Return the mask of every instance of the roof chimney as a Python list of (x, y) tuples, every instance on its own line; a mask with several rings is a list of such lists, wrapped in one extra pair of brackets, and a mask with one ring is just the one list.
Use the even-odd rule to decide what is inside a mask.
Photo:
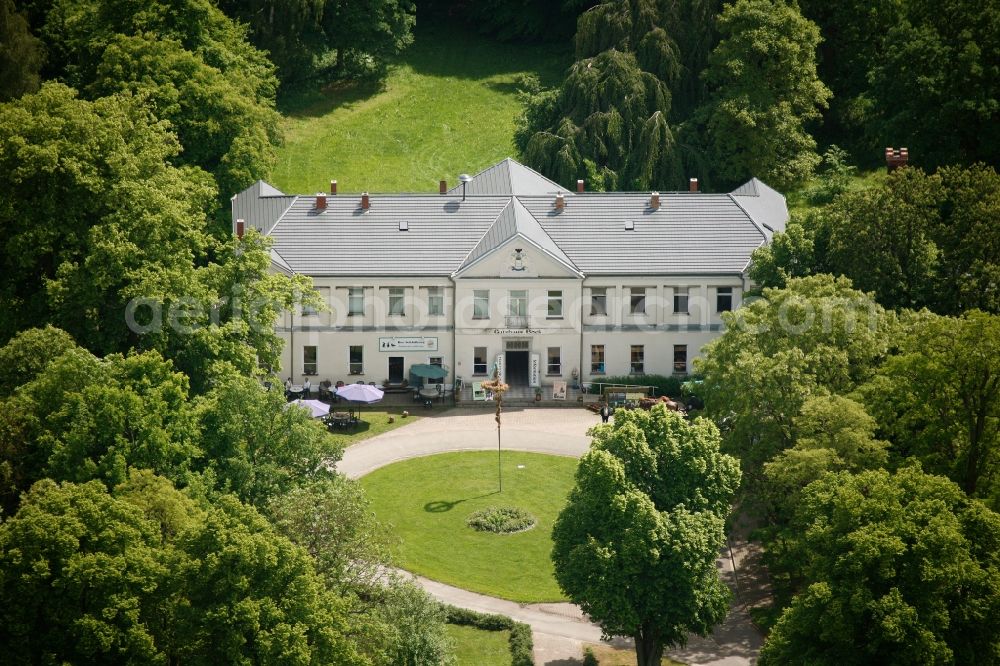
[(242, 238), (244, 236), (245, 228), (245, 223), (244, 219), (236, 219), (236, 234), (238, 238)]
[(698, 192), (698, 178), (689, 178), (689, 192)]
[(565, 208), (565, 198), (563, 193), (557, 193), (556, 196), (554, 205), (557, 210), (561, 210)]
[(370, 200), (368, 192), (364, 192), (361, 196), (361, 208), (364, 210), (368, 210), (370, 207)]
[(577, 192), (582, 194), (585, 190), (585, 181), (581, 179), (577, 179)]
[(447, 194), (447, 181), (443, 179), (439, 181), (439, 194), (443, 195)]
[(650, 198), (649, 207), (656, 210), (660, 207), (660, 196), (659, 192), (652, 192)]
[(330, 194), (333, 195), (337, 195), (338, 183), (336, 179), (330, 181)]
[(892, 147), (887, 147), (885, 151), (885, 156), (888, 173), (891, 173), (897, 169), (906, 166), (908, 162), (908, 150), (905, 146), (895, 151)]
[(321, 211), (325, 210), (327, 206), (326, 195), (322, 193), (317, 193), (315, 200), (315, 210)]

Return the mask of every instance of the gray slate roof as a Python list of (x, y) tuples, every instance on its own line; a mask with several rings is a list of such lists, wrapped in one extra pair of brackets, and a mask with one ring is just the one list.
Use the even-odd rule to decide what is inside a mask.
[[(494, 195), (498, 194), (517, 195), (544, 194), (569, 191), (557, 183), (546, 178), (532, 169), (508, 157), (502, 161), (476, 174), (471, 182), (467, 184), (465, 191), (466, 195)], [(463, 191), (461, 183), (451, 189), (448, 193), (461, 195)]]
[[(259, 181), (233, 198), (233, 219), (241, 218), (274, 239), (275, 264), (281, 270), (316, 276), (446, 276), (468, 266), (519, 234), (571, 269), (587, 275), (648, 275), (739, 274), (747, 267), (752, 251), (770, 239), (770, 229), (783, 229), (788, 214), (782, 195), (755, 179), (732, 194), (662, 193), (658, 210), (649, 208), (650, 193), (570, 193), (510, 158), (478, 175), (473, 183), (493, 182), (499, 193), (467, 193), (463, 202), (460, 188), (455, 194), (371, 194), (369, 210), (362, 211), (360, 195), (326, 195), (327, 209), (316, 211), (314, 195), (288, 196)], [(554, 207), (556, 189), (565, 193), (565, 206), (560, 211)], [(634, 230), (626, 231), (625, 221), (633, 222)], [(399, 231), (404, 220), (409, 231)]]
[(511, 197), (508, 203), (463, 263), (461, 268), (466, 268), (512, 239), (520, 235), (574, 271), (577, 269), (571, 260), (546, 232), (535, 217), (529, 213), (517, 197)]

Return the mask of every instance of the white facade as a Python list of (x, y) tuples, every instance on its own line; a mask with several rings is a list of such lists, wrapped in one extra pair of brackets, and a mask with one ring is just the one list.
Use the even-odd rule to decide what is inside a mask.
[(747, 287), (746, 271), (752, 252), (783, 228), (788, 216), (784, 197), (754, 178), (731, 193), (572, 193), (509, 158), (477, 175), (467, 191), (442, 189), (441, 195), (345, 194), (287, 195), (260, 181), (232, 198), (234, 232), (254, 229), (273, 238), (273, 270), (310, 276), (325, 306), (316, 312), (286, 313), (276, 328), (286, 342), (280, 373), (293, 381), (396, 382), (409, 378), (412, 365), (431, 363), (447, 367), (449, 384), (460, 377), (466, 384), (487, 378), (497, 367), (513, 386), (550, 386), (555, 382), (593, 382), (615, 375), (688, 374), (705, 344), (719, 335), (723, 327), (721, 312), (739, 307)]

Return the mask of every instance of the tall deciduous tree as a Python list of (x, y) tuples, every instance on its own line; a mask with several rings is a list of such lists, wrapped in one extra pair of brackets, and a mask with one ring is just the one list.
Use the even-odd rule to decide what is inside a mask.
[(715, 561), (724, 542), (723, 524), (740, 479), (738, 461), (719, 452), (720, 437), (714, 425), (703, 419), (689, 423), (659, 405), (649, 412), (619, 412), (613, 425), (595, 428), (592, 448), (581, 460), (572, 492), (553, 529), (555, 576), (562, 589), (610, 636), (618, 635), (634, 637), (639, 666), (659, 665), (665, 646), (685, 644), (689, 632), (705, 636), (727, 614), (729, 591), (719, 577)]
[(133, 475), (114, 496), (99, 482), (79, 485), (42, 480), (27, 494), (19, 512), (0, 526), (0, 656), (5, 663), (69, 662), (216, 663), (367, 663), (348, 637), (345, 602), (324, 590), (306, 553), (278, 534), (260, 515), (225, 496), (212, 506), (198, 506), (160, 478), (147, 474)]
[(830, 92), (818, 78), (816, 68), (816, 51), (820, 38), (817, 26), (801, 16), (796, 3), (783, 0), (738, 0), (723, 9), (718, 18), (721, 40), (712, 53), (704, 75), (711, 91), (707, 102), (699, 115), (706, 135), (704, 140), (717, 178), (724, 183), (735, 184), (755, 175), (779, 187), (793, 186), (809, 177), (820, 160), (815, 151), (816, 143), (805, 127), (807, 123), (820, 117), (820, 111), (826, 107)]
[(54, 76), (91, 97), (127, 90), (140, 93), (160, 120), (169, 120), (184, 149), (170, 158), (177, 164), (199, 166), (212, 174), (224, 200), (266, 174), (274, 160), (273, 146), (278, 140), (278, 116), (274, 109), (277, 84), (273, 64), (246, 40), (246, 28), (225, 16), (210, 0), (180, 0), (165, 3), (136, 0), (55, 0), (48, 13), (43, 33), (52, 54), (50, 68)]
[(822, 220), (823, 227), (815, 231), (826, 236), (824, 262), (834, 274), (846, 275), (859, 290), (873, 293), (880, 304), (891, 309), (924, 307), (936, 301), (935, 278), (938, 271), (939, 252), (935, 239), (940, 217), (939, 207), (942, 202), (941, 178), (925, 175), (921, 170), (908, 168), (895, 171), (885, 184), (839, 195), (817, 220)]
[(772, 631), (761, 653), (761, 666), (803, 664), (866, 664), (997, 663), (1000, 659), (1000, 645), (994, 619), (1000, 611), (1000, 517), (976, 501), (969, 501), (952, 482), (908, 467), (893, 475), (885, 471), (870, 471), (854, 476), (846, 472), (829, 475), (807, 487), (795, 521), (801, 571), (810, 584), (795, 597)]
[(384, 59), (401, 51), (413, 41), (412, 30), (415, 23), (416, 4), (410, 0), (326, 0), (323, 10), (322, 25), (330, 47), (336, 50), (336, 67), (342, 73), (349, 64), (364, 66), (364, 59), (372, 58), (376, 65), (384, 65)]
[(759, 471), (758, 466), (796, 443), (795, 419), (800, 415), (803, 404), (812, 396), (848, 393), (870, 378), (887, 353), (894, 319), (867, 295), (852, 288), (850, 280), (824, 275), (790, 279), (784, 289), (764, 289), (762, 298), (726, 315), (727, 331), (706, 347), (704, 358), (695, 365), (706, 376), (701, 390), (708, 414), (721, 425), (728, 450), (739, 454), (748, 471)]
[(23, 94), (36, 91), (40, 83), (39, 75), (45, 56), (45, 51), (42, 43), (31, 31), (27, 20), (12, 0), (0, 0), (0, 103), (16, 98)]
[(115, 96), (87, 103), (64, 85), (49, 83), (37, 93), (0, 107), (0, 170), (7, 174), (0, 184), (0, 242), (3, 248), (0, 293), (6, 305), (0, 318), (0, 338), (5, 340), (20, 330), (50, 321), (71, 333), (78, 342), (100, 353), (124, 349), (130, 336), (124, 316), (125, 305), (131, 297), (195, 293), (192, 263), (203, 257), (210, 243), (204, 225), (215, 194), (210, 179), (202, 171), (175, 167), (168, 163), (181, 149), (171, 134), (135, 98)]
[(972, 310), (958, 319), (927, 314), (915, 319), (898, 344), (900, 353), (888, 359), (875, 379), (865, 389), (874, 414), (901, 456), (917, 456), (928, 470), (949, 476), (970, 495), (993, 496), (994, 503), (1000, 500), (1000, 488), (997, 483), (1000, 464), (1000, 317)]
[(869, 74), (872, 81), (870, 96), (874, 99), (875, 129), (886, 145), (907, 144), (917, 164), (929, 168), (951, 164), (968, 164), (980, 160), (996, 165), (1000, 158), (1000, 15), (994, 3), (986, 4), (969, 0), (907, 0), (903, 20), (896, 22), (886, 34), (884, 52)]

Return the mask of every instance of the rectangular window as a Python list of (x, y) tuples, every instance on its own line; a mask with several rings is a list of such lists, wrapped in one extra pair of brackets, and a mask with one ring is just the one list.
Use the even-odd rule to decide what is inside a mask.
[(405, 316), (405, 288), (399, 287), (393, 287), (388, 289), (389, 303), (389, 316)]
[(433, 316), (444, 315), (444, 290), (440, 287), (430, 287), (428, 290), (428, 315)]
[(474, 308), (473, 319), (489, 319), (490, 315), (489, 296), (489, 290), (474, 290), (473, 303)]
[(487, 355), (487, 347), (475, 347), (474, 350), (473, 375), (486, 375), (488, 370)]
[(676, 314), (688, 314), (688, 287), (678, 287), (674, 289), (673, 302), (673, 312)]
[(561, 375), (561, 356), (559, 347), (549, 347), (547, 354), (547, 375)]
[[(443, 366), (443, 357), (429, 357), (429, 364), (441, 367)], [(429, 384), (443, 384), (444, 380), (443, 378), (428, 378), (424, 381)]]
[(630, 313), (634, 315), (644, 315), (646, 312), (646, 288), (630, 288)]
[(591, 316), (607, 316), (607, 288), (591, 288)]
[(303, 346), (303, 375), (318, 375), (317, 350), (317, 346)]
[(717, 295), (717, 312), (731, 311), (733, 308), (733, 291), (731, 287), (720, 287), (716, 289)]
[(673, 372), (676, 374), (687, 374), (687, 345), (673, 345)]
[(630, 374), (644, 374), (644, 345), (632, 345), (630, 351)]
[(527, 290), (511, 290), (509, 294), (508, 307), (508, 315), (514, 317), (523, 317), (527, 316)]
[(364, 316), (364, 293), (363, 288), (350, 288), (348, 291), (348, 316)]
[(354, 375), (358, 375), (363, 374), (363, 346), (349, 346), (349, 374)]
[(605, 347), (602, 343), (601, 345), (591, 345), (591, 374), (605, 374)]
[(304, 304), (302, 305), (301, 314), (304, 316), (314, 316), (318, 314), (316, 307), (314, 305)]
[(547, 318), (554, 319), (561, 319), (563, 316), (563, 308), (562, 291), (557, 291), (549, 290), (547, 297)]

